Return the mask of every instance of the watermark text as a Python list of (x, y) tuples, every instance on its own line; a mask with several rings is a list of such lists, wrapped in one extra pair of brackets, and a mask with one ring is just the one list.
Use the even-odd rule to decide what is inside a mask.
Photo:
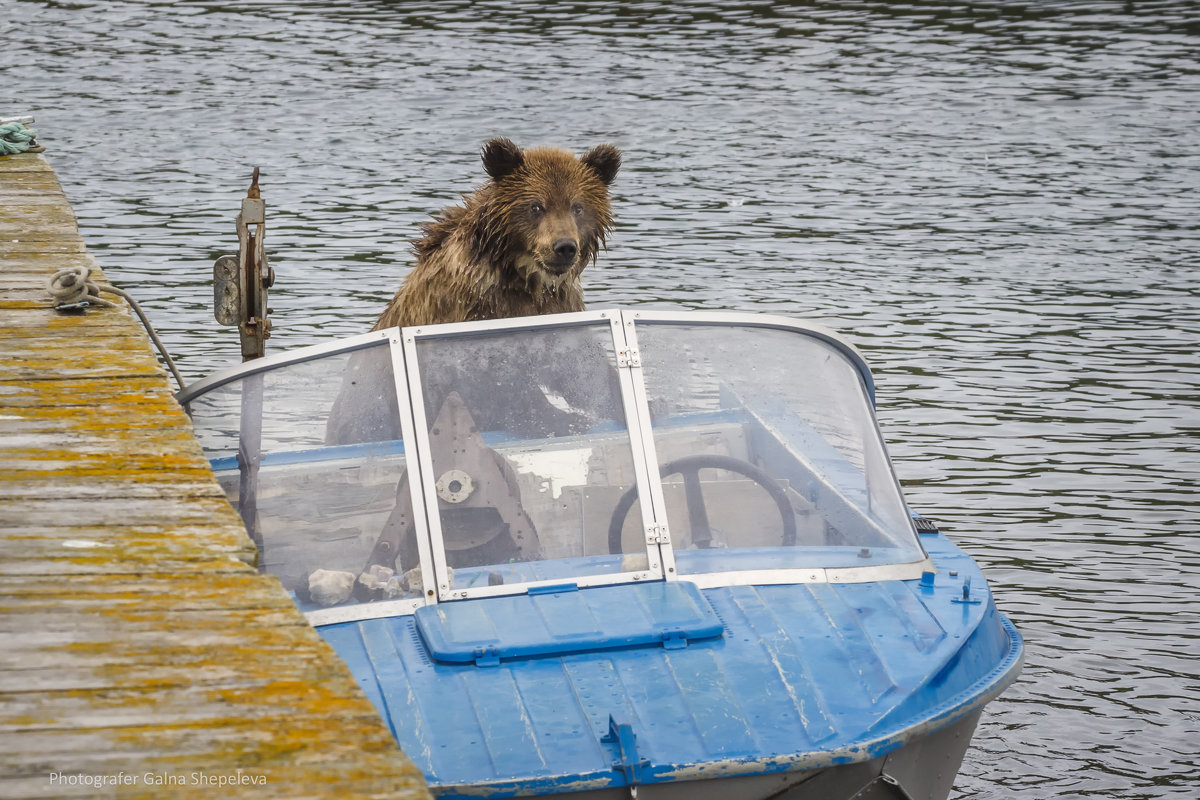
[(103, 773), (97, 774), (53, 772), (49, 773), (49, 785), (61, 787), (72, 786), (99, 788), (126, 786), (186, 786), (225, 787), (267, 785), (267, 779), (264, 774), (246, 772), (239, 769), (235, 771), (196, 771), (181, 773), (145, 771), (140, 773), (134, 772)]

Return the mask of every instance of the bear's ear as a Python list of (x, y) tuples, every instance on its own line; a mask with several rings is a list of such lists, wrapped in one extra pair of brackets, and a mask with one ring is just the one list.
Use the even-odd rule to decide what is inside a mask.
[(596, 172), (605, 185), (610, 185), (614, 179), (621, 165), (621, 154), (617, 148), (608, 144), (601, 144), (580, 157), (581, 163)]
[(482, 159), (486, 172), (495, 180), (499, 180), (521, 167), (524, 162), (524, 156), (520, 148), (508, 138), (495, 138), (485, 143), (482, 152)]

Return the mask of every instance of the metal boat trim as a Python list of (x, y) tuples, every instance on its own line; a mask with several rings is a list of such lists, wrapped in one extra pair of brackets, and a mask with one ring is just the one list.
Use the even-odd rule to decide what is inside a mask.
[(218, 370), (209, 376), (185, 387), (176, 393), (176, 400), (183, 406), (204, 393), (245, 376), (296, 363), (300, 363), (343, 352), (351, 352), (389, 341), (397, 329), (393, 328), (358, 335), (278, 353)]

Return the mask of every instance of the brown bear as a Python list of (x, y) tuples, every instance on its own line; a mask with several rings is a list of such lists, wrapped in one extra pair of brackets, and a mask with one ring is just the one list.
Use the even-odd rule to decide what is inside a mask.
[(459, 206), (450, 207), (423, 226), (424, 236), (415, 243), (416, 264), (372, 329), (579, 311), (585, 309), (580, 277), (587, 264), (594, 261), (613, 225), (608, 189), (622, 164), (619, 149), (602, 143), (578, 158), (561, 148), (541, 147), (523, 150), (505, 137), (489, 140), (482, 149), (482, 161), (490, 179)]
[[(459, 206), (450, 207), (424, 226), (424, 236), (415, 243), (416, 264), (372, 329), (524, 316), (585, 310), (580, 276), (589, 261), (594, 261), (613, 225), (608, 190), (622, 163), (619, 149), (603, 143), (577, 158), (563, 149), (544, 147), (523, 150), (506, 138), (495, 138), (483, 145), (482, 160), (490, 179)], [(386, 352), (359, 353), (350, 359), (341, 391), (329, 415), (326, 442), (340, 444), (398, 438), (395, 389)], [(507, 409), (528, 405), (547, 416), (564, 417), (555, 423), (564, 429), (579, 423), (573, 415), (555, 413), (528, 396), (531, 386), (498, 393), (493, 383), (481, 400), (463, 386), (454, 387), (468, 396), (474, 414), (485, 399), (498, 407), (489, 409), (491, 417), (503, 417)], [(432, 377), (426, 377), (427, 389), (443, 398), (448, 390)], [(568, 382), (572, 388), (587, 385), (577, 377)]]

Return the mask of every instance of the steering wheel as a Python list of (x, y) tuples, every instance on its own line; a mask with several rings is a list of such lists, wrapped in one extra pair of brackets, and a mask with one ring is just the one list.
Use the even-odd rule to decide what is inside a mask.
[[(699, 471), (705, 467), (735, 472), (749, 478), (764, 489), (774, 501), (779, 510), (783, 526), (782, 543), (787, 547), (795, 544), (797, 533), (794, 509), (783, 488), (768, 473), (747, 461), (729, 456), (713, 454), (699, 454), (680, 458), (664, 464), (660, 471), (660, 478), (682, 473), (693, 543), (699, 548), (710, 547), (712, 533), (701, 489)], [(623, 494), (616, 505), (610, 522), (608, 534), (610, 553), (623, 553), (621, 540), (624, 522), (637, 497), (637, 487), (633, 486)]]

